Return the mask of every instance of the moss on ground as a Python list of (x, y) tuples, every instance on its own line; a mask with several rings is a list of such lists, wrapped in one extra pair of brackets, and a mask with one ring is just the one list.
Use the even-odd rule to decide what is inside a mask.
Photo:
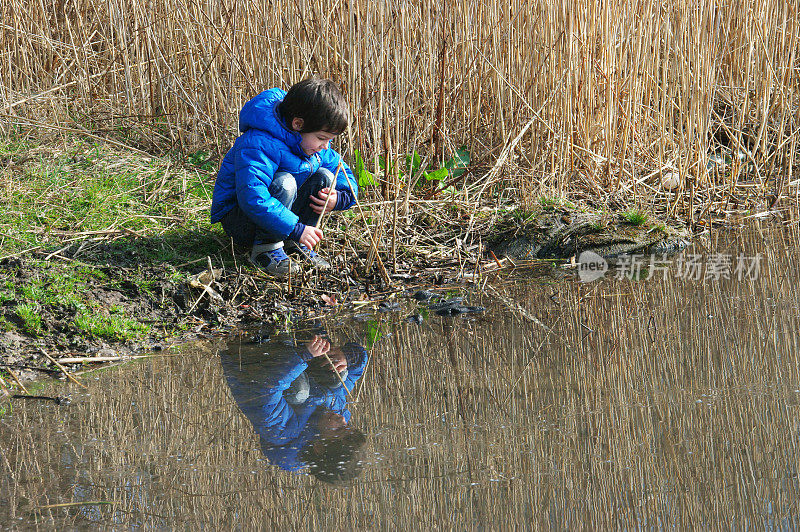
[[(117, 341), (143, 338), (152, 328), (133, 308), (104, 301), (97, 289), (140, 293), (155, 298), (163, 276), (176, 284), (186, 279), (212, 256), (216, 265), (231, 262), (231, 253), (222, 253), (228, 241), (219, 229), (211, 226), (208, 217), (214, 166), (203, 154), (192, 154), (185, 165), (74, 138), (61, 146), (34, 145), (22, 139), (0, 138), (0, 195), (4, 199), (0, 215), (0, 331), (15, 331), (35, 338), (58, 328), (79, 330), (88, 337)], [(109, 274), (122, 269), (126, 271), (126, 278)], [(153, 276), (153, 268), (163, 269), (165, 275)]]

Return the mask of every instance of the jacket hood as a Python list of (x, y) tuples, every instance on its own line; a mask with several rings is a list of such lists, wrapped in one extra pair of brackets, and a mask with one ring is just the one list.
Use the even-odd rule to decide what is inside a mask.
[(287, 128), (279, 115), (277, 107), (286, 95), (286, 91), (278, 88), (274, 88), (262, 92), (245, 104), (240, 112), (239, 123), (239, 129), (242, 134), (251, 129), (257, 129), (268, 133), (272, 136), (286, 144), (294, 153), (304, 158), (309, 158), (300, 148), (301, 138), (300, 134)]

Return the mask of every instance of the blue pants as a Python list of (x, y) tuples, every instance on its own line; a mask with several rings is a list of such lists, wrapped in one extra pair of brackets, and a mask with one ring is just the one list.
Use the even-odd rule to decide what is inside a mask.
[[(299, 221), (306, 225), (314, 225), (319, 215), (312, 210), (310, 204), (310, 197), (317, 195), (322, 188), (333, 187), (334, 174), (325, 168), (320, 168), (317, 172), (311, 175), (298, 189), (296, 180), (292, 174), (285, 172), (276, 172), (268, 189), (270, 194), (299, 217)], [(285, 237), (272, 231), (268, 228), (258, 226), (236, 205), (233, 209), (223, 216), (221, 223), (225, 231), (233, 240), (236, 245), (247, 247), (257, 244), (271, 244), (281, 242)]]

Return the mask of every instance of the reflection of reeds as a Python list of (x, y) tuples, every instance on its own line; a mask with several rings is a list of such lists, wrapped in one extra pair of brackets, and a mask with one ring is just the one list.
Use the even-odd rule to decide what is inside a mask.
[[(376, 458), (352, 486), (332, 490), (304, 476), (285, 473), (262, 462), (258, 439), (229, 395), (213, 346), (177, 357), (165, 357), (99, 373), (97, 382), (83, 376), (92, 393), (63, 408), (22, 403), (2, 422), (0, 469), (0, 523), (12, 516), (68, 523), (115, 517), (119, 524), (260, 528), (473, 527), (511, 521), (571, 527), (676, 525), (682, 527), (720, 522), (762, 525), (767, 520), (797, 524), (800, 489), (797, 471), (800, 392), (800, 300), (793, 287), (800, 273), (800, 252), (786, 244), (797, 242), (797, 230), (765, 232), (767, 247), (735, 236), (713, 243), (716, 253), (767, 253), (758, 281), (695, 282), (677, 279), (672, 271), (664, 281), (609, 281), (587, 285), (572, 282), (516, 283), (495, 287), (517, 309), (494, 308), (484, 320), (432, 319), (419, 326), (395, 321), (372, 350), (371, 373), (353, 410), (353, 423), (369, 435), (368, 450)], [(114, 501), (115, 506), (50, 508), (44, 506), (83, 501)]]
[[(159, 149), (210, 147), (224, 151), (236, 130), (236, 110), (258, 91), (318, 74), (341, 82), (355, 115), (345, 150), (358, 148), (373, 162), (379, 154), (398, 161), (416, 148), (432, 159), (448, 156), (458, 144), (468, 144), (476, 162), (465, 184), (472, 198), (491, 182), (516, 185), (522, 198), (566, 194), (658, 206), (693, 217), (708, 207), (723, 211), (742, 196), (797, 195), (794, 167), (797, 141), (797, 95), (798, 13), (791, 2), (644, 0), (599, 3), (587, 0), (469, 3), (359, 1), (332, 3), (311, 2), (274, 4), (248, 0), (226, 5), (220, 3), (116, 0), (102, 3), (78, 0), (45, 10), (37, 3), (10, 0), (1, 7), (5, 24), (0, 35), (0, 112), (22, 124), (58, 128), (51, 119), (66, 120), (68, 131), (90, 131), (101, 138), (111, 135), (127, 144)], [(405, 199), (404, 182), (396, 172), (382, 177), (379, 189), (384, 200)], [(498, 156), (527, 125), (528, 130), (502, 167), (489, 172)], [(402, 214), (397, 203), (385, 211), (394, 225)], [(678, 175), (668, 186), (679, 191), (666, 193), (661, 184), (668, 173)]]

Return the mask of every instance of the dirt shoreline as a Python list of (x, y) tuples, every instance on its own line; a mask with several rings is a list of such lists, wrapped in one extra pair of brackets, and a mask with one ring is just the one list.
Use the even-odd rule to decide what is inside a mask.
[[(507, 249), (519, 249), (521, 235), (526, 246), (538, 236), (552, 250), (550, 259), (502, 255), (496, 242), (463, 261), (460, 268), (450, 260), (417, 259), (400, 265), (406, 273), (386, 274), (376, 264), (366, 271), (367, 252), (348, 259), (340, 255), (331, 258), (332, 272), (306, 271), (292, 280), (276, 280), (243, 264), (242, 260), (215, 265), (210, 257), (194, 260), (193, 274), (179, 276), (170, 264), (141, 266), (109, 261), (90, 264), (67, 257), (43, 260), (35, 255), (0, 259), (0, 286), (8, 287), (0, 311), (0, 319), (7, 326), (0, 334), (0, 369), (15, 381), (26, 382), (50, 375), (64, 378), (64, 372), (50, 359), (61, 360), (67, 371), (152, 353), (187, 340), (220, 336), (253, 322), (266, 322), (288, 328), (294, 322), (353, 307), (378, 309), (381, 303), (408, 295), (416, 289), (449, 285), (463, 288), (474, 281), (476, 272), (487, 275), (538, 264), (539, 274), (553, 271), (576, 251), (576, 243), (607, 243), (615, 238), (628, 244), (632, 234), (646, 235), (648, 244), (676, 233), (654, 223), (631, 224), (621, 215), (612, 216), (613, 223), (600, 224), (596, 215), (588, 225), (585, 214), (562, 208), (550, 210), (524, 220), (505, 219), (501, 231), (508, 243)], [(23, 319), (20, 309), (23, 292), (30, 296), (32, 290), (39, 299), (36, 315)], [(55, 285), (64, 282), (81, 297), (76, 301)]]
[[(387, 286), (377, 271), (350, 275), (349, 271), (334, 273), (306, 271), (293, 280), (276, 280), (248, 267), (197, 267), (197, 273), (182, 281), (174, 281), (175, 271), (169, 266), (139, 268), (119, 265), (106, 265), (98, 268), (104, 275), (87, 277), (81, 287), (82, 295), (97, 313), (107, 316), (117, 313), (138, 324), (146, 324), (148, 329), (131, 338), (109, 331), (90, 332), (81, 328), (76, 317), (81, 314), (77, 306), (57, 303), (39, 305), (39, 333), (33, 334), (26, 331), (26, 323), (18, 316), (18, 300), (6, 298), (0, 307), (0, 318), (8, 330), (0, 332), (0, 371), (8, 386), (18, 380), (23, 383), (49, 376), (64, 378), (64, 372), (49, 360), (63, 361), (62, 365), (69, 372), (114, 362), (121, 362), (191, 340), (217, 337), (253, 323), (269, 323), (288, 328), (294, 323), (353, 307), (378, 309), (381, 303), (422, 287), (434, 287), (453, 281), (453, 275), (443, 275), (444, 267), (423, 268), (415, 275), (401, 274), (391, 275), (392, 286)], [(0, 259), (0, 283), (22, 285), (32, 278), (49, 276), (65, 266), (63, 262), (44, 262), (31, 258)], [(143, 278), (147, 280), (147, 289), (142, 286)]]
[[(167, 267), (149, 267), (143, 270), (116, 266), (103, 268), (107, 276), (101, 279), (92, 277), (84, 286), (84, 295), (100, 314), (120, 313), (133, 322), (146, 325), (148, 330), (131, 339), (109, 332), (88, 332), (80, 327), (76, 319), (78, 312), (74, 306), (58, 304), (41, 304), (39, 315), (40, 331), (37, 335), (26, 332), (26, 325), (15, 310), (16, 299), (5, 300), (0, 308), (0, 316), (12, 327), (0, 334), (0, 369), (13, 374), (13, 380), (28, 381), (48, 375), (57, 375), (64, 373), (48, 360), (48, 355), (57, 360), (70, 359), (85, 359), (94, 366), (93, 358), (109, 361), (124, 360), (133, 356), (159, 351), (173, 344), (199, 338), (208, 338), (224, 334), (243, 324), (254, 322), (276, 322), (313, 316), (323, 310), (322, 305), (301, 292), (262, 278), (257, 272), (215, 270), (215, 278), (211, 280), (206, 270), (184, 282), (177, 282), (171, 279), (175, 274)], [(39, 275), (46, 269), (27, 259), (0, 260), (0, 282), (24, 283), (30, 277)], [(130, 279), (141, 279), (144, 274), (148, 279), (148, 290), (142, 290), (140, 283)], [(78, 370), (84, 363), (64, 365), (68, 371)]]

